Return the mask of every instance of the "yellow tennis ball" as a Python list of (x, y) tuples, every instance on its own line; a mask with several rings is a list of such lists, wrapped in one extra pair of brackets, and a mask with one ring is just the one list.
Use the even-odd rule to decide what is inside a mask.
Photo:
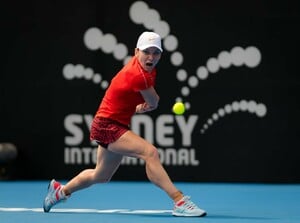
[(176, 102), (173, 106), (172, 111), (173, 109), (173, 112), (177, 115), (182, 115), (185, 111), (185, 105), (181, 102)]

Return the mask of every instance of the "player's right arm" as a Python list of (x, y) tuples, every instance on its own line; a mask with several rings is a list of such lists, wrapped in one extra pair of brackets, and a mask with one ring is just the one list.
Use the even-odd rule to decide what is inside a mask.
[(155, 109), (158, 107), (159, 97), (154, 87), (151, 87), (144, 90), (141, 90), (140, 92), (145, 102), (146, 103), (141, 104), (136, 107), (136, 112), (138, 113), (142, 113), (154, 110)]

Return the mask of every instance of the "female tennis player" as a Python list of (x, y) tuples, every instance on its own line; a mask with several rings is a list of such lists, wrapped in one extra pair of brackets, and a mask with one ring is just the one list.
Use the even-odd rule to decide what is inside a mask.
[(157, 33), (151, 32), (144, 32), (139, 36), (135, 50), (135, 54), (129, 62), (116, 75), (112, 80), (101, 102), (93, 120), (90, 133), (90, 139), (94, 140), (98, 143), (97, 158), (97, 162), (94, 169), (86, 169), (70, 180), (67, 184), (63, 185), (53, 179), (50, 183), (48, 189), (48, 193), (45, 198), (43, 207), (45, 212), (49, 212), (52, 207), (61, 201), (67, 199), (72, 194), (77, 191), (88, 187), (94, 184), (108, 182), (112, 177), (120, 165), (123, 156), (127, 156), (139, 158), (144, 160), (147, 177), (153, 184), (164, 190), (169, 197), (173, 200), (174, 206), (172, 214), (175, 216), (205, 216), (206, 212), (201, 209), (179, 190), (175, 186), (160, 162), (158, 151), (154, 146), (130, 130), (129, 126), (131, 118), (135, 113), (141, 113), (150, 112), (158, 107), (159, 97), (155, 89), (156, 67), (161, 57), (163, 51), (161, 45), (161, 38)]

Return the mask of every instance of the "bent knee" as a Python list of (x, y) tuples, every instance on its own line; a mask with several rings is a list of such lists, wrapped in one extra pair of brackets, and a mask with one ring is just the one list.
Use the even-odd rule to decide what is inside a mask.
[(155, 147), (151, 145), (152, 146), (147, 147), (146, 154), (145, 153), (146, 157), (145, 159), (147, 160), (148, 159), (159, 159), (159, 154), (157, 148), (155, 148)]

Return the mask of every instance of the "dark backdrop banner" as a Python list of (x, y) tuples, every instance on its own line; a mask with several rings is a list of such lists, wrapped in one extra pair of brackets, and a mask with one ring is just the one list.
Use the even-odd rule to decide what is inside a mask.
[[(0, 142), (9, 142), (15, 144), (18, 150), (18, 157), (5, 172), (11, 179), (69, 179), (84, 168), (94, 168), (96, 157), (96, 145), (89, 141), (89, 130), (92, 119), (111, 79), (133, 54), (138, 35), (145, 30), (152, 30), (162, 35), (164, 51), (158, 67), (157, 88), (161, 98), (159, 109), (150, 113), (134, 116), (131, 125), (132, 130), (141, 135), (158, 147), (161, 160), (174, 181), (229, 182), (300, 182), (300, 162), (299, 131), (300, 97), (298, 92), (300, 87), (299, 66), (299, 9), (289, 1), (271, 5), (265, 1), (239, 1), (230, 3), (221, 1), (120, 1), (113, 0), (105, 2), (96, 1), (50, 2), (26, 1), (18, 4), (4, 3), (1, 24), (0, 122)], [(113, 180), (146, 180), (143, 161), (125, 157)], [(173, 115), (171, 109), (176, 100), (184, 101), (187, 110), (183, 116)]]

